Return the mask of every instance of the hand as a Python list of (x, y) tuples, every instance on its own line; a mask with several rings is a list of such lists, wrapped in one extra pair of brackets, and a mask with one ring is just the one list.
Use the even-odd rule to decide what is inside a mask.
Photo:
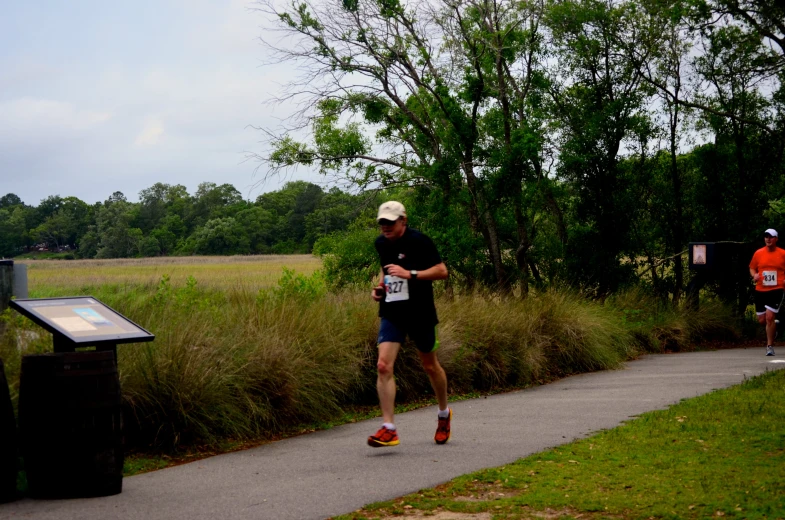
[(402, 267), (395, 264), (389, 264), (384, 267), (389, 275), (404, 279), (410, 279), (411, 275), (410, 271)]
[(753, 276), (753, 281), (757, 283), (760, 278), (760, 274), (759, 273), (755, 273)]
[(386, 287), (382, 284), (377, 285), (372, 291), (372, 297), (376, 302), (380, 302), (384, 297), (386, 291)]

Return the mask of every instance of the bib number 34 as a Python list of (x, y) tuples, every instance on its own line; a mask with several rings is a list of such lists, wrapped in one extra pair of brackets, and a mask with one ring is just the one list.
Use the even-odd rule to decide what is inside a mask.
[(763, 277), (762, 285), (767, 286), (777, 286), (777, 271), (763, 271), (762, 275)]

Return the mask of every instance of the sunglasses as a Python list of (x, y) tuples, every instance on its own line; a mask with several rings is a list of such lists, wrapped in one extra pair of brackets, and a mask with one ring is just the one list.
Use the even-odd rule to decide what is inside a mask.
[(396, 219), (395, 221), (384, 219), (380, 219), (377, 223), (381, 226), (393, 226), (397, 221)]
[(772, 235), (768, 234), (764, 234), (764, 238), (776, 238)]

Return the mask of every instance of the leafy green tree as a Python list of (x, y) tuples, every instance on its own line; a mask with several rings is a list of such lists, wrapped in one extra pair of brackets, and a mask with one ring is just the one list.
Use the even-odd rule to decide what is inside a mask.
[(139, 253), (139, 242), (142, 237), (141, 229), (130, 227), (136, 216), (136, 208), (122, 197), (113, 195), (98, 212), (96, 216), (98, 243), (96, 258), (117, 258), (134, 257)]
[(298, 194), (306, 188), (309, 183), (302, 181), (286, 182), (283, 187), (279, 190), (262, 194), (257, 197), (255, 204), (270, 212), (277, 217), (286, 216), (292, 211)]
[(57, 249), (67, 246), (75, 248), (80, 238), (86, 231), (93, 217), (91, 207), (76, 197), (70, 197), (50, 196), (43, 200), (41, 204), (35, 211), (35, 221), (40, 223), (28, 231), (30, 238), (39, 243), (45, 243), (49, 249)]
[(230, 184), (217, 185), (211, 182), (204, 182), (199, 185), (193, 199), (193, 203), (185, 221), (190, 230), (203, 225), (209, 220), (218, 218), (234, 216), (239, 211), (248, 207), (239, 191)]
[(204, 255), (223, 255), (246, 254), (250, 253), (250, 241), (244, 230), (233, 217), (210, 219), (204, 226), (196, 230), (189, 238), (185, 246), (191, 254)]
[(238, 226), (242, 229), (248, 240), (248, 253), (269, 253), (271, 250), (271, 246), (274, 241), (274, 234), (275, 218), (272, 213), (260, 207), (253, 207), (236, 213), (235, 219)]
[[(771, 117), (770, 104), (761, 90), (761, 81), (765, 75), (758, 69), (770, 61), (770, 52), (764, 52), (757, 38), (751, 38), (737, 27), (730, 25), (710, 31), (705, 41), (706, 52), (696, 59), (697, 70), (712, 88), (701, 98), (703, 103), (717, 109), (714, 111), (730, 114), (730, 118), (709, 112), (704, 113), (706, 123), (716, 135), (716, 145), (721, 148), (729, 161), (722, 169), (724, 173), (724, 203), (722, 209), (727, 217), (715, 231), (719, 235), (737, 240), (746, 238), (762, 224), (762, 212), (765, 208), (767, 199), (763, 190), (765, 184), (772, 174), (784, 173), (780, 157), (778, 161), (775, 154), (767, 153), (767, 148), (777, 146), (776, 140), (771, 140), (772, 134), (764, 129), (767, 121)], [(758, 67), (749, 67), (757, 63)]]
[(313, 249), (314, 254), (322, 258), (325, 279), (330, 287), (339, 288), (353, 285), (368, 286), (373, 278), (378, 275), (380, 268), (378, 256), (374, 247), (374, 241), (378, 234), (377, 230), (360, 225), (352, 227), (346, 231), (340, 231), (319, 238), (316, 242)]
[(20, 197), (17, 194), (9, 193), (0, 197), (0, 209), (10, 209), (15, 206), (25, 205), (24, 204)]
[(51, 215), (39, 226), (30, 231), (32, 237), (39, 243), (46, 243), (49, 248), (57, 250), (68, 243), (69, 239), (75, 235), (76, 227), (76, 223), (67, 212), (62, 209), (58, 209), (55, 213)]
[(279, 245), (276, 251), (283, 253), (306, 252), (310, 250), (310, 244), (304, 243), (307, 232), (306, 217), (316, 210), (324, 194), (322, 189), (317, 185), (304, 181), (295, 181), (286, 183), (280, 190), (260, 195), (256, 200), (255, 204), (268, 212), (274, 220), (272, 231), (275, 237), (274, 242), (286, 245)]
[(14, 257), (27, 242), (27, 232), (24, 205), (13, 205), (0, 207), (0, 257)]
[(161, 248), (159, 242), (156, 237), (151, 235), (150, 236), (143, 237), (139, 240), (138, 245), (139, 256), (144, 257), (151, 257), (158, 256), (161, 252)]
[(95, 258), (98, 252), (100, 239), (95, 225), (91, 225), (85, 234), (79, 239), (78, 243), (77, 256), (80, 258)]
[(163, 228), (157, 228), (151, 231), (148, 237), (154, 239), (156, 243), (157, 250), (156, 254), (167, 255), (173, 253), (176, 249), (178, 238), (179, 237), (165, 227)]
[(614, 291), (629, 275), (629, 264), (622, 266), (621, 259), (633, 245), (630, 240), (630, 225), (637, 210), (637, 201), (631, 198), (630, 179), (618, 165), (626, 142), (639, 140), (651, 130), (643, 107), (646, 93), (642, 88), (642, 78), (639, 68), (625, 56), (624, 47), (634, 44), (641, 48), (643, 55), (654, 52), (653, 42), (643, 34), (636, 32), (638, 11), (632, 3), (610, 3), (597, 0), (557, 0), (552, 3), (548, 15), (548, 23), (552, 31), (552, 42), (559, 64), (555, 72), (564, 79), (560, 82), (555, 78), (551, 92), (554, 110), (560, 124), (561, 136), (559, 174), (574, 185), (578, 195), (577, 214), (578, 225), (571, 230), (568, 264), (573, 283), (596, 288), (601, 295)]
[(305, 242), (311, 249), (318, 237), (325, 236), (340, 230), (346, 230), (352, 221), (356, 219), (365, 203), (361, 197), (340, 191), (338, 188), (332, 188), (320, 198), (316, 207), (310, 212), (304, 215)]
[(11, 257), (16, 255), (25, 246), (29, 245), (31, 241), (29, 231), (30, 225), (34, 220), (35, 209), (30, 207), (26, 206), (18, 196), (12, 193), (8, 193), (0, 198), (0, 257)]
[(123, 193), (119, 191), (117, 191), (112, 193), (108, 199), (106, 200), (104, 204), (106, 205), (110, 204), (114, 202), (127, 202), (127, 199)]
[(339, 4), (295, 3), (279, 12), (270, 2), (267, 9), (292, 36), (300, 38), (301, 47), (280, 48), (280, 59), (307, 63), (312, 73), (301, 92), (316, 93), (312, 99), (312, 141), (300, 144), (287, 134), (273, 138), (273, 152), (260, 158), (274, 173), (293, 166), (316, 166), (325, 174), (335, 174), (361, 188), (379, 184), (384, 187), (409, 186), (428, 193), (421, 200), (433, 202), (432, 213), (460, 204), (464, 209), (454, 214), (466, 219), (467, 228), (482, 240), (492, 268), (489, 281), (506, 289), (512, 281), (503, 253), (505, 238), (499, 234), (500, 215), (515, 214), (518, 265), (525, 269), (531, 223), (522, 207), (522, 182), (541, 170), (541, 126), (531, 110), (537, 103), (531, 96), (542, 87), (542, 74), (534, 74), (541, 43), (536, 9), (490, 2), (397, 3), (363, 0)]
[(178, 216), (181, 220), (192, 203), (184, 185), (171, 185), (159, 182), (150, 187), (143, 190), (139, 193), (140, 203), (139, 202), (138, 226), (146, 233), (161, 226), (161, 222), (168, 216)]
[[(633, 179), (633, 190), (639, 192), (642, 201), (639, 218), (631, 223), (631, 237), (634, 243), (639, 244), (639, 252), (630, 251), (632, 255), (645, 257), (656, 292), (664, 298), (671, 294), (675, 304), (679, 302), (684, 284), (684, 267), (681, 253), (686, 245), (685, 192), (683, 187), (685, 174), (679, 157), (682, 147), (690, 136), (691, 110), (685, 103), (695, 95), (689, 72), (689, 56), (695, 52), (694, 32), (685, 18), (685, 8), (681, 0), (644, 0), (636, 2), (637, 24), (633, 29), (636, 34), (644, 34), (649, 45), (640, 46), (636, 40), (622, 42), (622, 48), (628, 60), (638, 69), (647, 85), (656, 94), (648, 100), (654, 108), (649, 115), (653, 124), (659, 126), (642, 142), (637, 154), (625, 167)], [(662, 141), (667, 142), (668, 163), (661, 151)], [(664, 273), (673, 273), (667, 276), (660, 276)]]
[(41, 200), (37, 208), (37, 215), (39, 224), (56, 213), (62, 207), (63, 199), (58, 195), (53, 195)]

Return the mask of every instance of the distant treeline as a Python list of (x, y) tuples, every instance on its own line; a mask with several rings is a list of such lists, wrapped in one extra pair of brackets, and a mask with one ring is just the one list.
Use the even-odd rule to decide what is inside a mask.
[(240, 192), (229, 184), (201, 183), (193, 196), (189, 194), (184, 186), (158, 183), (140, 192), (138, 203), (129, 202), (121, 192), (116, 192), (103, 202), (90, 205), (75, 197), (54, 195), (45, 198), (36, 206), (26, 204), (15, 194), (10, 193), (0, 197), (0, 257), (12, 257), (32, 251), (69, 252), (76, 258), (105, 258), (148, 257), (164, 255), (213, 255), (310, 253), (316, 238), (344, 229), (356, 217), (361, 205), (360, 197), (343, 192), (335, 188), (326, 191), (312, 183), (299, 181), (288, 183), (280, 190), (259, 195), (255, 201), (244, 200)]

